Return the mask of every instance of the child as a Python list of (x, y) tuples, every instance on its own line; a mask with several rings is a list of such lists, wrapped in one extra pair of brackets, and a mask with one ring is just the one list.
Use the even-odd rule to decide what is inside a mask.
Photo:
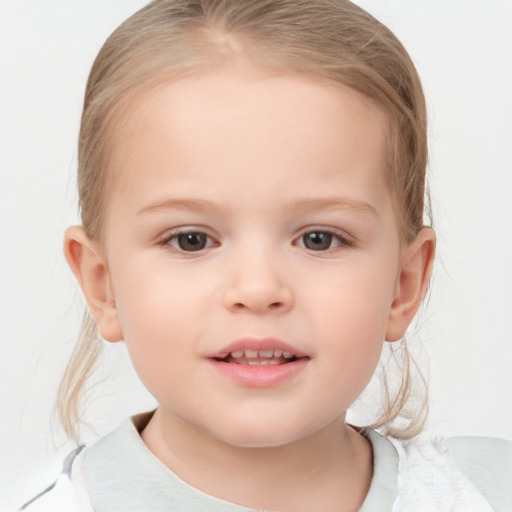
[(79, 146), (79, 183), (82, 226), (67, 230), (64, 253), (83, 291), (94, 321), (88, 319), (62, 386), (63, 422), (71, 434), (78, 394), (99, 346), (96, 331), (108, 342), (124, 341), (138, 375), (159, 403), (157, 410), (137, 416), (93, 445), (71, 453), (55, 486), (22, 509), (27, 510), (362, 510), (510, 510), (510, 467), (506, 467), (508, 442), (480, 439), (447, 441), (420, 436), (422, 411), (401, 431), (393, 422), (401, 415), (408, 393), (407, 379), (376, 427), (395, 436), (382, 437), (373, 429), (350, 426), (345, 420), (348, 407), (355, 401), (374, 373), (384, 341), (397, 342), (403, 337), (427, 290), (434, 255), (436, 235), (423, 221), (427, 151), (425, 106), (419, 78), (405, 50), (389, 31), (360, 8), (341, 0), (208, 1), (160, 0), (148, 5), (113, 33), (98, 56), (88, 80)]

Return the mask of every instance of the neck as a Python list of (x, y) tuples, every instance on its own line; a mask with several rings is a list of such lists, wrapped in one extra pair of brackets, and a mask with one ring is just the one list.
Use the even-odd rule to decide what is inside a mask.
[(288, 444), (276, 447), (248, 448), (235, 446), (217, 439), (179, 419), (158, 409), (141, 434), (143, 441), (157, 457), (184, 481), (210, 495), (251, 508), (297, 512), (315, 510), (357, 510), (361, 505), (368, 491), (372, 475), (372, 455), (369, 443), (352, 428), (344, 424), (344, 415), (314, 434)]

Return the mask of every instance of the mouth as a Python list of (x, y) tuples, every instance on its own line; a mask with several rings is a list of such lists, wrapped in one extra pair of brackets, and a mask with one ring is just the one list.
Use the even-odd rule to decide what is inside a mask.
[(209, 359), (215, 369), (225, 378), (239, 386), (250, 388), (273, 388), (298, 377), (306, 368), (310, 359), (308, 355), (289, 345), (275, 338), (269, 337), (245, 337), (233, 342), (217, 352), (210, 355)]
[(210, 355), (210, 358), (216, 361), (225, 363), (252, 366), (277, 366), (291, 363), (301, 359), (310, 359), (307, 354), (284, 342), (276, 338), (270, 337), (264, 337), (252, 336), (238, 339), (226, 346), (221, 350)]
[(242, 365), (259, 366), (270, 366), (281, 365), (293, 362), (301, 358), (290, 351), (274, 348), (260, 350), (252, 349), (241, 349), (219, 354), (219, 355), (213, 358), (220, 362)]

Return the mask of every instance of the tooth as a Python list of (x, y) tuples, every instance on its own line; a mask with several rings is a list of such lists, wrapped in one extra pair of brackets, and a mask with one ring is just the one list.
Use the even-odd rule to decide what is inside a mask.
[(269, 365), (271, 364), (271, 360), (262, 360), (258, 363), (261, 365)]
[(268, 364), (271, 365), (279, 365), (280, 363), (279, 361), (275, 359), (272, 359), (268, 361)]
[(231, 356), (234, 358), (240, 358), (244, 356), (244, 351), (242, 350), (237, 350), (239, 351), (235, 351), (231, 352)]
[(219, 359), (223, 359), (227, 357), (228, 355), (228, 353), (222, 353), (218, 355), (217, 358)]
[(284, 351), (282, 355), (287, 359), (291, 359), (293, 356), (293, 354), (287, 351)]
[(245, 357), (250, 358), (254, 358), (258, 357), (258, 351), (256, 350), (245, 350)]
[(258, 365), (261, 364), (257, 361), (247, 361), (247, 364), (250, 365)]
[(259, 357), (271, 358), (274, 354), (274, 351), (272, 350), (260, 350), (259, 352), (258, 350)]
[(278, 358), (282, 356), (283, 355), (283, 351), (281, 350), (274, 350), (273, 354), (274, 356), (274, 357)]

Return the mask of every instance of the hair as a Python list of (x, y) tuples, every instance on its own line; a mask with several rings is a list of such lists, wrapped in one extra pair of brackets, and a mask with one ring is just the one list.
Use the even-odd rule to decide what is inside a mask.
[[(390, 30), (364, 10), (346, 0), (154, 0), (122, 23), (105, 42), (94, 62), (87, 82), (79, 137), (78, 166), (79, 206), (83, 227), (90, 237), (102, 243), (104, 235), (103, 227), (109, 189), (113, 181), (111, 167), (119, 120), (134, 98), (152, 87), (213, 68), (225, 62), (243, 59), (261, 68), (283, 72), (300, 73), (352, 88), (378, 105), (384, 113), (387, 124), (388, 165), (387, 176), (395, 207), (400, 234), (405, 243), (411, 241), (424, 226), (426, 189), (425, 178), (427, 163), (427, 128), (425, 99), (417, 72), (406, 50)], [(77, 440), (76, 426), (81, 422), (81, 392), (94, 367), (102, 345), (93, 317), (86, 311), (81, 332), (60, 386), (57, 401), (60, 420), (67, 434)], [(406, 410), (411, 393), (411, 362), (406, 343), (403, 339), (398, 350), (402, 357), (401, 382), (396, 393), (390, 393), (386, 377), (383, 384), (385, 406), (382, 415), (372, 425), (398, 437), (410, 437), (422, 429), (426, 416), (426, 392), (423, 397), (420, 413), (408, 414)], [(407, 426), (400, 428), (393, 426), (397, 419), (408, 418)]]

